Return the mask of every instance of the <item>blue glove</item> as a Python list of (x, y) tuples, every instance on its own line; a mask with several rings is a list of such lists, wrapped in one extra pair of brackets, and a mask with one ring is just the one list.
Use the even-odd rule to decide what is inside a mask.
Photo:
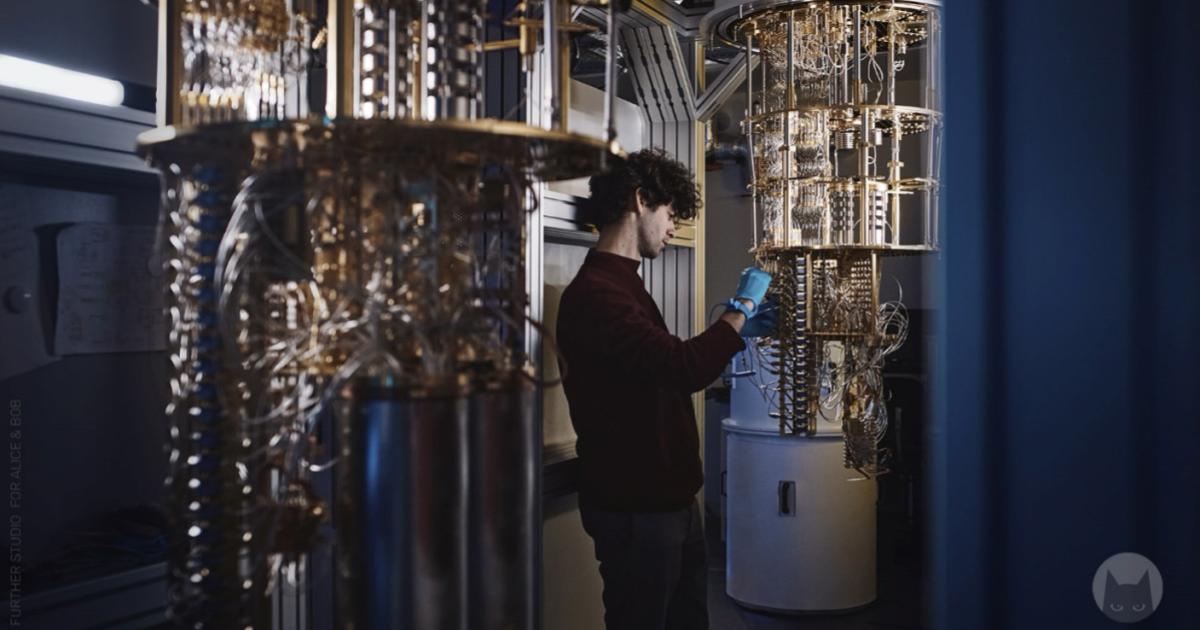
[[(764, 271), (755, 267), (747, 267), (742, 273), (733, 299), (729, 300), (729, 307), (741, 311), (749, 318), (753, 317), (762, 303), (771, 282), (771, 276)], [(747, 311), (745, 305), (738, 301), (740, 299), (750, 300), (754, 305)]]
[(765, 300), (754, 316), (749, 318), (744, 324), (740, 332), (742, 337), (765, 337), (774, 335), (778, 324), (778, 310), (776, 300), (772, 297)]

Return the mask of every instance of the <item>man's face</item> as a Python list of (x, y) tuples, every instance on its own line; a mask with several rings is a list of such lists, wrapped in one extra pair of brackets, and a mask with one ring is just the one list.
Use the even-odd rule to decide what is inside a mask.
[(656, 258), (666, 248), (668, 240), (675, 236), (675, 215), (672, 204), (662, 204), (652, 208), (638, 200), (639, 207), (638, 218), (638, 242), (639, 252), (642, 257), (651, 259)]

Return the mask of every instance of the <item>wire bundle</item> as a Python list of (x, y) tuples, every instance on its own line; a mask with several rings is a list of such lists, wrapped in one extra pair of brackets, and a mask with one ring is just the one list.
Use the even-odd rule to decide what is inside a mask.
[(882, 372), (886, 358), (904, 344), (908, 330), (908, 315), (900, 299), (873, 306), (878, 287), (874, 282), (872, 257), (833, 251), (821, 254), (775, 250), (770, 257), (760, 257), (759, 265), (773, 274), (772, 297), (778, 307), (779, 334), (749, 346), (747, 376), (751, 385), (760, 391), (770, 415), (779, 419), (781, 434), (816, 435), (819, 431), (819, 419), (839, 423), (844, 437), (846, 466), (870, 477), (887, 471), (887, 452), (879, 447), (887, 431), (888, 420)]

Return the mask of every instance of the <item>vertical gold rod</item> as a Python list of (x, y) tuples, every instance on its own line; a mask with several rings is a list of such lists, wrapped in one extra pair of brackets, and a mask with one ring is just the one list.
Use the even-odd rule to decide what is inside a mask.
[(924, 106), (928, 109), (940, 110), (940, 84), (942, 68), (941, 52), (942, 38), (940, 18), (940, 13), (934, 10), (930, 10), (927, 16), (927, 30), (929, 34), (924, 57), (926, 61), (925, 75), (926, 79), (925, 102)]
[(748, 167), (750, 178), (752, 217), (752, 251), (757, 251), (757, 246), (759, 227), (757, 217), (758, 195), (754, 157), (755, 148), (753, 133), (754, 96), (753, 83), (753, 34), (748, 32), (746, 36), (746, 51), (745, 64), (747, 97), (746, 114), (744, 123), (748, 146), (747, 158), (749, 162)]
[[(891, 244), (897, 246), (901, 244), (899, 184), (901, 163), (900, 158), (900, 145), (902, 138), (902, 133), (898, 114), (892, 109), (891, 161), (889, 163), (889, 183), (887, 192), (889, 197), (891, 232)], [(894, 107), (896, 103), (896, 24), (892, 21), (888, 26), (887, 102), (890, 107)]]
[(559, 0), (543, 0), (543, 33), (542, 66), (541, 83), (543, 87), (543, 93), (540, 105), (542, 112), (542, 125), (545, 129), (554, 130), (558, 128), (561, 105), (559, 94), (560, 69), (562, 58), (554, 53), (559, 41), (557, 24), (560, 5)]
[[(693, 269), (693, 331), (702, 331), (706, 326), (707, 307), (705, 290), (706, 282), (706, 221), (704, 212), (699, 212), (694, 220), (695, 232), (693, 254), (694, 258)], [(700, 193), (700, 199), (705, 199), (707, 190), (705, 172), (706, 132), (705, 125), (692, 120), (692, 129), (694, 137), (692, 162), (695, 166), (694, 171), (694, 178)], [(705, 48), (702, 41), (698, 40), (693, 43), (695, 83), (702, 91), (705, 81), (705, 70), (704, 66)], [(705, 442), (705, 414), (704, 391), (695, 393), (692, 398), (701, 444)], [(705, 509), (703, 502), (704, 493), (700, 492), (699, 496), (701, 503), (701, 510)]]
[(796, 108), (795, 79), (794, 57), (795, 49), (795, 11), (793, 10), (788, 12), (787, 39), (787, 60), (786, 64), (787, 70), (787, 103), (786, 108), (790, 110)]
[(156, 125), (161, 126), (182, 124), (181, 94), (183, 73), (181, 20), (183, 0), (160, 0), (158, 14), (157, 89)]
[(812, 322), (813, 320), (812, 312), (813, 276), (812, 268), (813, 260), (812, 252), (806, 252), (805, 255), (805, 311), (804, 332), (811, 332), (813, 328)]
[(791, 120), (792, 112), (788, 110), (782, 113), (783, 119), (783, 141), (778, 150), (783, 161), (782, 194), (783, 205), (781, 215), (784, 240), (783, 244), (785, 248), (790, 248), (792, 244), (792, 165), (790, 140), (791, 136)]
[[(767, 96), (767, 72), (768, 58), (764, 53), (760, 58), (760, 73), (759, 90), (761, 94), (761, 103), (759, 109), (759, 114), (763, 115), (764, 127), (764, 131), (762, 140), (764, 153), (768, 151), (772, 150), (769, 144), (770, 139), (769, 126), (770, 119), (767, 115), (769, 106)], [(782, 236), (779, 231), (778, 219), (776, 219), (776, 224), (771, 227), (775, 228), (772, 235), (772, 244), (775, 245), (782, 243)], [(764, 185), (769, 188), (773, 185), (768, 181)], [(770, 194), (776, 194), (776, 190), (770, 189)]]
[(878, 253), (872, 249), (870, 254), (871, 270), (871, 290), (872, 314), (878, 313), (879, 305), (879, 284), (880, 278), (878, 260)]
[[(850, 93), (849, 75), (850, 49), (850, 37), (846, 36), (843, 40), (843, 59), (841, 75), (841, 102), (848, 105), (853, 103)], [(849, 18), (849, 7), (845, 7), (837, 13), (843, 30)]]
[(896, 103), (896, 74), (895, 63), (896, 41), (896, 27), (895, 22), (888, 23), (888, 60), (887, 83), (887, 104), (893, 107)]
[(421, 9), (420, 16), (414, 19), (412, 27), (413, 37), (411, 58), (412, 68), (412, 105), (410, 117), (415, 120), (423, 120), (425, 101), (425, 51), (424, 38), (427, 12)]
[[(813, 316), (813, 263), (814, 257), (811, 251), (807, 251), (803, 254), (804, 264), (804, 294), (805, 304), (804, 327), (802, 331), (794, 331), (792, 342), (793, 353), (798, 347), (803, 349), (807, 359), (805, 367), (807, 373), (801, 377), (813, 374), (813, 362), (817, 359), (813, 355), (813, 347), (817, 345), (812, 342), (812, 338), (805, 334), (814, 331)], [(819, 401), (806, 396), (804, 433), (811, 435), (815, 430), (815, 416)], [(808, 379), (804, 379), (804, 386), (809, 387)], [(811, 388), (807, 388), (806, 394), (811, 392)], [(799, 432), (797, 422), (797, 427), (793, 432)], [(794, 261), (791, 266), (794, 270)]]
[(783, 163), (783, 216), (784, 246), (789, 249), (792, 245), (792, 206), (793, 202), (792, 195), (792, 111), (795, 106), (794, 75), (794, 30), (795, 26), (794, 11), (789, 11), (788, 16), (786, 40), (786, 74), (787, 78), (785, 111), (783, 115), (783, 141), (780, 150)]
[(860, 185), (858, 215), (859, 225), (858, 244), (868, 245), (868, 228), (873, 222), (870, 201), (869, 160), (868, 151), (871, 122), (870, 111), (865, 105), (862, 69), (862, 10), (860, 6), (854, 6), (854, 40), (853, 53), (855, 60), (854, 102), (859, 105), (858, 109), (861, 120), (860, 131), (857, 145), (858, 157), (858, 174)]
[(854, 23), (854, 27), (852, 53), (854, 58), (855, 78), (854, 84), (853, 103), (858, 104), (862, 102), (863, 98), (862, 55), (862, 26), (861, 7), (856, 5), (853, 9)]
[(863, 108), (860, 113), (862, 121), (857, 149), (859, 158), (858, 175), (860, 182), (858, 215), (859, 225), (858, 244), (867, 246), (868, 229), (869, 225), (874, 223), (871, 217), (873, 213), (870, 207), (870, 180), (868, 176), (869, 167), (868, 142), (868, 136), (870, 128), (870, 110)]
[[(929, 35), (925, 55), (926, 84), (925, 107), (940, 112), (941, 103), (938, 95), (942, 70), (942, 56), (940, 25), (940, 14), (931, 10), (927, 17), (927, 31)], [(928, 176), (932, 182), (940, 182), (940, 166), (941, 160), (939, 140), (941, 132), (940, 124), (931, 120), (930, 127), (926, 133), (927, 153), (929, 157)], [(935, 248), (939, 247), (939, 217), (938, 192), (935, 188), (926, 197), (927, 208), (925, 212), (927, 237), (925, 242)]]
[(389, 26), (388, 35), (388, 70), (387, 74), (388, 82), (387, 92), (388, 96), (387, 111), (387, 118), (395, 119), (399, 110), (400, 97), (397, 93), (397, 77), (398, 73), (397, 60), (399, 52), (397, 48), (398, 30), (403, 26), (396, 23), (397, 10), (393, 7), (387, 9), (387, 17)]
[(326, 115), (335, 118), (353, 118), (356, 114), (354, 107), (355, 29), (354, 0), (330, 0), (327, 17), (327, 31), (328, 35), (327, 56)]
[(890, 169), (889, 186), (888, 190), (890, 199), (892, 236), (891, 241), (894, 246), (899, 246), (901, 242), (900, 215), (900, 184), (902, 163), (900, 159), (900, 152), (903, 136), (899, 114), (893, 109), (892, 118), (891, 160), (889, 164)]
[[(556, 29), (558, 33), (559, 73), (558, 129), (565, 132), (569, 130), (569, 116), (571, 87), (570, 64), (571, 55), (570, 38), (570, 31), (561, 27)], [(569, 0), (554, 0), (559, 6), (556, 13), (564, 25), (572, 20)]]

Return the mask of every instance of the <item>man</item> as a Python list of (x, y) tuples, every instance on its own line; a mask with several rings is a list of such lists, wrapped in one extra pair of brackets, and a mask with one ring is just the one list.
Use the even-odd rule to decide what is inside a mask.
[(705, 546), (700, 513), (694, 497), (702, 485), (698, 433), (690, 395), (712, 383), (744, 344), (740, 335), (765, 335), (773, 325), (771, 312), (756, 315), (771, 278), (759, 269), (746, 269), (727, 311), (703, 333), (685, 342), (671, 335), (637, 271), (642, 259), (658, 257), (675, 233), (675, 220), (695, 217), (701, 201), (688, 169), (659, 150), (644, 150), (590, 180), (589, 220), (600, 228), (599, 241), (563, 294), (558, 312), (557, 339), (563, 358), (564, 387), (576, 433), (580, 472), (580, 509), (585, 530), (593, 538), (604, 586), (605, 619), (608, 630), (707, 629)]

